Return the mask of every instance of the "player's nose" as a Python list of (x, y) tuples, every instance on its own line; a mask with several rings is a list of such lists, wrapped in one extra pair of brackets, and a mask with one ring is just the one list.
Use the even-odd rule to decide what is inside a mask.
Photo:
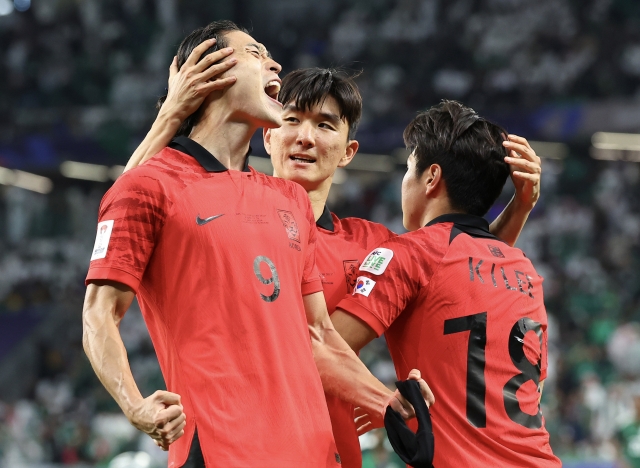
[(315, 141), (313, 129), (312, 125), (308, 123), (304, 122), (298, 127), (297, 144), (307, 148), (315, 146)]
[(277, 74), (281, 73), (282, 67), (278, 62), (269, 57), (266, 62), (266, 65), (269, 70), (269, 71), (274, 72)]

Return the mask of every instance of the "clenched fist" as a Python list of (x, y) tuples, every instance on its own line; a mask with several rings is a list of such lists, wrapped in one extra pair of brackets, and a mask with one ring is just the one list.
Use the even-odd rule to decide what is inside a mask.
[(134, 408), (128, 418), (132, 425), (139, 430), (148, 434), (155, 442), (160, 447), (165, 451), (169, 449), (169, 445), (176, 441), (180, 437), (184, 434), (184, 428), (186, 424), (186, 415), (184, 414), (179, 395), (170, 392), (158, 390), (150, 396), (141, 401), (139, 405)]

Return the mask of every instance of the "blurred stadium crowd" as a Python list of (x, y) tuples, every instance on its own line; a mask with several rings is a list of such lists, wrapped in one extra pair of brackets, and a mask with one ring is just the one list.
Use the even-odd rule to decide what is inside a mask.
[[(549, 106), (615, 99), (640, 103), (640, 3), (634, 0), (323, 0), (219, 1), (193, 0), (0, 0), (0, 119), (0, 166), (31, 171), (52, 178), (54, 189), (46, 195), (0, 184), (0, 467), (43, 466), (47, 463), (105, 465), (119, 452), (148, 451), (147, 467), (163, 461), (163, 455), (149, 438), (138, 436), (98, 381), (82, 351), (80, 318), (89, 253), (94, 240), (98, 205), (109, 184), (62, 178), (58, 166), (66, 160), (123, 166), (153, 119), (153, 103), (166, 87), (167, 69), (175, 46), (186, 33), (212, 19), (229, 18), (249, 27), (287, 71), (301, 67), (342, 65), (353, 70), (365, 70), (357, 79), (364, 98), (364, 115), (359, 138), (363, 153), (388, 154), (402, 145), (401, 130), (416, 111), (446, 98), (458, 99), (528, 138), (540, 137), (542, 127), (528, 117)], [(550, 367), (543, 398), (544, 411), (554, 450), (568, 467), (640, 467), (640, 176), (638, 163), (589, 159), (588, 140), (572, 132), (571, 118), (560, 121), (569, 150), (564, 159), (543, 159), (543, 193), (518, 243), (545, 278), (545, 295), (550, 318)], [(330, 198), (330, 208), (341, 216), (358, 216), (380, 222), (402, 233), (399, 193), (402, 167), (390, 172), (347, 171)], [(133, 370), (144, 395), (164, 385), (140, 312), (134, 306), (121, 326)], [(379, 433), (363, 438), (366, 468), (399, 467)], [(380, 378), (390, 383), (396, 378), (382, 341), (375, 341), (362, 357)], [(510, 197), (508, 188), (489, 217), (497, 215)], [(258, 137), (253, 145), (256, 155), (265, 154)]]

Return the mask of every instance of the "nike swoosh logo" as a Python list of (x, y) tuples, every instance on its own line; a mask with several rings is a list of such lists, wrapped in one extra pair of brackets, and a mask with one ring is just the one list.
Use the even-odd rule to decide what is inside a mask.
[(199, 215), (196, 218), (196, 223), (201, 226), (202, 226), (224, 215), (225, 214), (220, 214), (218, 215), (212, 216), (204, 219), (200, 218)]

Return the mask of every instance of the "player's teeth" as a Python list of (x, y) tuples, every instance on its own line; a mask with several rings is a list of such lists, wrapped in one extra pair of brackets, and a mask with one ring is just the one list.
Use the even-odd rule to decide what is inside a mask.
[(277, 81), (273, 80), (268, 83), (267, 84), (265, 88), (271, 88), (271, 87), (275, 88), (274, 91), (274, 93), (278, 93), (280, 90), (280, 83)]

